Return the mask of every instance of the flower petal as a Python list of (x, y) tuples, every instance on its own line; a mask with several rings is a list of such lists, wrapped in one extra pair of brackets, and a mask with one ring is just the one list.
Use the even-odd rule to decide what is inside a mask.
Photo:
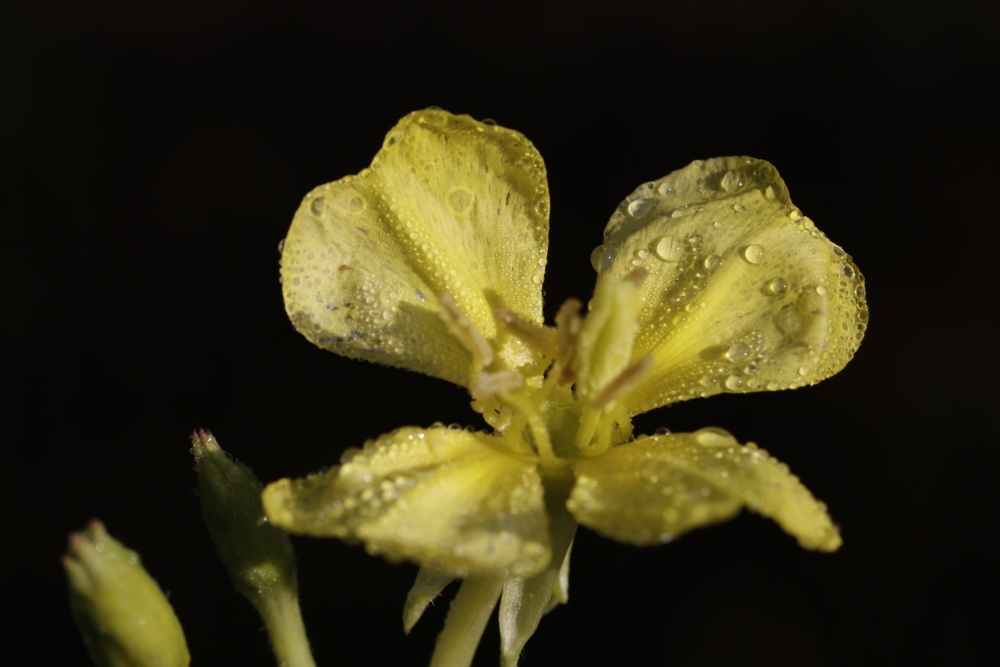
[(546, 568), (551, 554), (541, 480), (536, 468), (536, 458), (509, 453), (493, 436), (442, 427), (423, 429), (408, 426), (369, 442), (339, 467), (298, 480), (284, 479), (267, 486), (262, 497), (269, 521), (290, 532), (364, 542), (370, 553), (384, 555), (391, 560), (409, 559), (431, 570), (457, 575), (530, 576)]
[(303, 199), (283, 244), (281, 274), (286, 309), (296, 328), (314, 344), (343, 355), (415, 370), (467, 386), (471, 355), (449, 332), (440, 316), (439, 295), (451, 293), (460, 310), (487, 339), (498, 339), (501, 361), (511, 368), (528, 362), (531, 355), (499, 333), (492, 312), (499, 307), (533, 320), (541, 321), (541, 286), (546, 258), (549, 202), (544, 164), (535, 147), (519, 133), (433, 108), (408, 115), (391, 130), (369, 169), (313, 190)]
[(851, 358), (861, 341), (868, 317), (863, 278), (849, 257), (792, 204), (785, 186), (772, 164), (748, 157), (728, 157), (696, 162), (660, 180), (641, 186), (621, 204), (605, 231), (605, 243), (594, 252), (595, 267), (624, 277), (641, 265), (651, 273), (642, 285), (643, 308), (639, 311), (640, 328), (632, 353), (634, 359), (652, 352), (654, 366), (624, 400), (634, 415), (668, 403), (723, 392), (744, 392), (793, 388), (817, 382), (838, 372)]
[(666, 542), (691, 529), (729, 519), (743, 507), (773, 519), (805, 548), (832, 551), (840, 547), (841, 539), (826, 510), (785, 466), (752, 443), (742, 446), (728, 433), (720, 429), (708, 428), (696, 432), (644, 437), (609, 450), (602, 455), (574, 463), (577, 481), (567, 505), (571, 512), (582, 524), (614, 539), (639, 545)]

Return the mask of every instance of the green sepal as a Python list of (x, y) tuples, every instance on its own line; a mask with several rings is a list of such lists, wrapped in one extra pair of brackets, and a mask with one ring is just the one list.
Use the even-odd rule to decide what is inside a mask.
[(94, 519), (83, 531), (69, 535), (69, 551), (62, 559), (69, 585), (71, 610), (92, 658), (98, 667), (186, 667), (191, 661), (183, 631), (173, 609), (160, 588), (141, 565), (139, 555), (111, 537), (101, 522)]
[(499, 610), (499, 619), (501, 639), (501, 663), (503, 667), (516, 667), (521, 652), (527, 642), (536, 630), (543, 615), (559, 604), (568, 600), (568, 590), (569, 552), (578, 523), (565, 507), (569, 491), (568, 485), (556, 482), (546, 489), (546, 508), (549, 515), (553, 557), (546, 569), (539, 574), (529, 578), (510, 578), (505, 582)]
[(455, 578), (452, 574), (425, 567), (420, 567), (416, 579), (407, 596), (403, 612), (403, 619), (404, 631), (408, 634), (419, 620), (427, 608)]

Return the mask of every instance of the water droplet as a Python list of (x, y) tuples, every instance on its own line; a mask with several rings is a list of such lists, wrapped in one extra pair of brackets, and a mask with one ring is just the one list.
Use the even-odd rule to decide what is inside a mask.
[(497, 121), (491, 118), (486, 118), (481, 121), (483, 125), (490, 126), (495, 126), (498, 124)]
[(696, 234), (690, 234), (685, 239), (687, 243), (693, 246), (700, 245), (703, 241), (702, 235)]
[(310, 211), (314, 216), (319, 217), (323, 217), (325, 210), (325, 197), (319, 196), (312, 200), (310, 207)]
[(386, 139), (385, 146), (388, 147), (393, 145), (398, 142), (402, 140), (404, 136), (402, 133), (394, 133)]
[(661, 428), (657, 428), (654, 432), (654, 435), (669, 435), (671, 432), (669, 428), (663, 427), (659, 427)]
[(675, 209), (671, 214), (671, 218), (674, 219), (680, 219), (684, 214), (682, 210), (680, 209)]
[(666, 183), (661, 183), (657, 188), (657, 193), (661, 196), (672, 196), (674, 193), (674, 189)]
[(843, 275), (849, 277), (854, 276), (855, 272), (853, 268), (849, 265), (845, 265), (842, 270)]
[(355, 213), (360, 212), (365, 209), (366, 205), (365, 201), (359, 196), (355, 196), (349, 200), (348, 205), (350, 211)]
[(773, 295), (780, 296), (784, 295), (787, 291), (788, 287), (787, 281), (782, 277), (776, 277), (767, 283), (766, 287), (766, 291)]
[(703, 263), (705, 268), (709, 270), (714, 270), (718, 268), (722, 263), (722, 259), (717, 255), (711, 254), (705, 258)]
[(634, 200), (628, 204), (627, 210), (630, 216), (635, 217), (639, 217), (645, 214), (650, 208), (652, 201), (651, 199), (640, 198)]
[(734, 212), (739, 213), (745, 212), (747, 210), (745, 206), (741, 204), (737, 203), (733, 204), (732, 208)]
[(283, 251), (285, 240), (283, 237), (278, 243), (278, 244), (277, 248), (279, 253), (282, 253)]
[(466, 213), (471, 209), (474, 199), (474, 195), (469, 189), (462, 187), (453, 187), (447, 194), (446, 202), (450, 210), (457, 215), (461, 215)]
[(542, 273), (537, 273), (532, 276), (532, 282), (536, 285), (540, 285), (543, 283), (544, 277)]
[(764, 189), (764, 195), (765, 199), (769, 200), (773, 200), (775, 198), (776, 194), (773, 186), (769, 185)]
[(424, 294), (419, 290), (414, 290), (417, 297), (420, 301), (424, 301), (426, 300)]
[(802, 221), (803, 227), (807, 230), (812, 231), (816, 230), (816, 226), (814, 222), (808, 217), (804, 217)]
[(653, 250), (657, 257), (664, 261), (677, 262), (684, 256), (684, 249), (682, 245), (676, 237), (670, 235), (666, 235), (658, 238), (654, 243)]
[(747, 262), (755, 265), (761, 263), (764, 252), (763, 246), (756, 244), (752, 244), (743, 248), (742, 255)]
[(819, 295), (823, 295), (827, 293), (827, 288), (821, 285), (815, 288), (815, 292)]
[(722, 227), (722, 223), (720, 221), (716, 221), (713, 223), (713, 227), (716, 228), (720, 228)]
[(538, 215), (544, 218), (548, 218), (550, 207), (548, 196), (542, 195), (536, 202), (534, 208)]
[(340, 463), (343, 465), (351, 462), (355, 459), (358, 454), (362, 453), (363, 450), (357, 447), (349, 447), (342, 452), (340, 459)]
[(796, 208), (792, 208), (788, 213), (788, 217), (792, 220), (797, 222), (801, 220), (803, 216), (802, 215), (800, 210)]
[(808, 368), (804, 366), (798, 368), (798, 374), (801, 376), (805, 377), (808, 373)]
[(615, 259), (615, 252), (610, 246), (600, 245), (595, 248), (591, 256), (592, 267), (598, 272), (602, 272), (611, 267)]
[[(700, 429), (694, 433), (695, 438), (700, 445), (708, 447), (727, 447), (733, 445), (733, 437), (726, 431), (720, 428), (712, 427), (708, 427)], [(703, 495), (708, 495), (704, 492)]]
[(749, 357), (751, 350), (746, 344), (740, 343), (735, 343), (726, 351), (725, 356), (730, 362), (738, 363), (745, 360)]
[(733, 374), (728, 376), (725, 382), (726, 388), (732, 391), (738, 390), (743, 387), (744, 380), (742, 376), (737, 374)]
[(729, 193), (735, 192), (744, 186), (744, 182), (742, 174), (738, 171), (728, 170), (721, 180), (721, 186), (723, 190)]
[(702, 377), (699, 381), (701, 385), (707, 388), (713, 387), (717, 384), (718, 380), (712, 376), (707, 375)]

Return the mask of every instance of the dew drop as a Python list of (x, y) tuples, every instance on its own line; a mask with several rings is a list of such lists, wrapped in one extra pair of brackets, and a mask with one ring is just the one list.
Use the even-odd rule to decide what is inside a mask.
[(733, 204), (732, 208), (734, 212), (739, 213), (745, 212), (747, 210), (745, 206), (741, 204), (737, 203)]
[(711, 254), (705, 258), (703, 263), (705, 268), (711, 271), (716, 269), (721, 266), (722, 262), (721, 258), (717, 255)]
[(735, 343), (726, 351), (725, 356), (730, 362), (738, 363), (747, 359), (750, 355), (751, 350), (746, 344), (740, 343)]
[(446, 202), (450, 210), (457, 215), (461, 215), (467, 213), (470, 209), (474, 200), (474, 196), (472, 192), (466, 188), (462, 187), (453, 187), (447, 194)]
[(355, 196), (349, 200), (348, 205), (350, 211), (355, 213), (360, 212), (365, 209), (366, 205), (365, 201), (359, 196)]
[(674, 193), (674, 189), (666, 183), (661, 183), (657, 188), (657, 193), (661, 196), (672, 196)]
[(548, 218), (550, 210), (550, 206), (548, 197), (543, 195), (536, 202), (534, 206), (536, 213), (543, 218)]
[(782, 277), (776, 277), (767, 283), (766, 288), (767, 292), (776, 296), (782, 296), (787, 292), (788, 286), (787, 281)]
[(761, 263), (764, 252), (763, 246), (756, 244), (752, 244), (743, 248), (742, 253), (743, 258), (749, 263), (755, 265)]
[(820, 285), (815, 288), (815, 290), (816, 294), (821, 295), (825, 295), (827, 292), (827, 288), (821, 285)]
[(325, 197), (319, 196), (312, 200), (310, 207), (310, 212), (316, 217), (323, 217), (325, 210)]
[(598, 272), (602, 272), (611, 267), (615, 259), (615, 253), (613, 249), (604, 245), (600, 245), (595, 248), (591, 256), (592, 267)]
[(728, 376), (725, 382), (726, 388), (732, 391), (738, 390), (743, 387), (744, 380), (742, 376), (737, 374), (733, 374)]
[(764, 193), (764, 197), (768, 200), (772, 200), (775, 198), (776, 194), (773, 186), (770, 185), (765, 188)]
[(854, 276), (855, 272), (853, 268), (849, 265), (845, 265), (842, 270), (843, 275), (849, 277)]
[(742, 174), (738, 171), (728, 170), (721, 180), (721, 186), (723, 190), (729, 193), (735, 192), (744, 186), (744, 182)]
[(803, 216), (802, 215), (800, 210), (796, 208), (792, 208), (788, 213), (788, 217), (792, 220), (797, 222), (801, 220)]
[(684, 249), (681, 243), (676, 237), (670, 235), (666, 235), (658, 238), (654, 243), (653, 250), (657, 257), (664, 261), (675, 262), (680, 260), (684, 254)]
[(640, 217), (649, 211), (652, 201), (651, 199), (641, 198), (631, 201), (628, 205), (627, 210), (630, 216), (635, 218)]
[(669, 435), (671, 432), (669, 428), (663, 427), (659, 427), (661, 428), (657, 428), (654, 432), (654, 435)]
[(671, 218), (674, 219), (680, 219), (684, 214), (682, 210), (680, 209), (675, 209), (671, 214)]
[(532, 276), (532, 282), (536, 285), (540, 285), (543, 283), (544, 277), (542, 273), (537, 273)]

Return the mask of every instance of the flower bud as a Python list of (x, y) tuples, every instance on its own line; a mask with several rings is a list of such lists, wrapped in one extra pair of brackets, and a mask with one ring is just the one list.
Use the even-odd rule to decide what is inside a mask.
[(182, 667), (190, 664), (190, 656), (180, 623), (161, 589), (140, 564), (139, 555), (111, 537), (101, 522), (94, 519), (85, 530), (69, 535), (69, 549), (62, 559), (69, 583), (71, 609), (94, 662), (100, 667)]

